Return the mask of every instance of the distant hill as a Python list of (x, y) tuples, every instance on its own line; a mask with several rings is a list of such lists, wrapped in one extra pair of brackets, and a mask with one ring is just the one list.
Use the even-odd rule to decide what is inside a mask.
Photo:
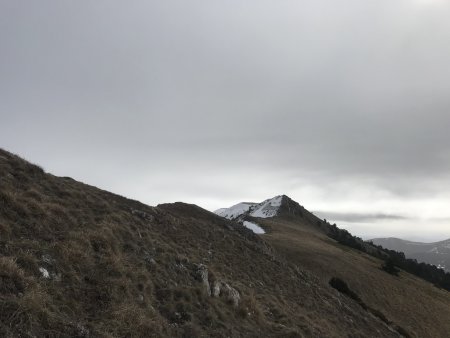
[(409, 241), (397, 238), (378, 238), (370, 240), (375, 244), (391, 250), (403, 252), (407, 258), (417, 259), (417, 261), (432, 264), (440, 268), (450, 272), (450, 239), (438, 242), (430, 243), (425, 243)]

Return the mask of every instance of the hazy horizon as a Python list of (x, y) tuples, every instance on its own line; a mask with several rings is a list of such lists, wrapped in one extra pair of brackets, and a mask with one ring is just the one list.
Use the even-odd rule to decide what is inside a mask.
[(7, 0), (0, 2), (0, 146), (42, 166), (51, 173), (76, 179), (149, 204), (179, 201), (197, 204), (211, 211), (243, 201), (260, 201), (283, 193), (360, 237), (395, 237), (425, 241), (443, 240), (450, 237), (450, 96), (450, 44), (450, 3), (442, 0), (383, 0), (370, 2), (321, 0), (291, 1), (135, 1), (128, 3), (112, 0), (89, 2), (57, 1), (22, 2)]

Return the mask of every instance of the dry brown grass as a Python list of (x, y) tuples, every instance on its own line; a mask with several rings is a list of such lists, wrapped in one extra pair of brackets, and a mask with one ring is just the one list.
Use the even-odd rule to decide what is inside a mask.
[(387, 274), (380, 269), (381, 261), (368, 255), (341, 245), (326, 236), (312, 225), (299, 220), (293, 221), (273, 220), (259, 220), (262, 224), (273, 229), (263, 237), (291, 261), (312, 271), (318, 276), (324, 285), (333, 277), (341, 278), (358, 294), (366, 305), (383, 315), (390, 321), (413, 336), (418, 337), (447, 337), (450, 330), (450, 296), (449, 292), (436, 288), (431, 284), (407, 273), (403, 272), (397, 277)]
[(8, 294), (19, 295), (24, 291), (26, 284), (25, 276), (23, 270), (19, 268), (17, 264), (15, 259), (10, 257), (0, 257), (0, 294)]
[[(356, 304), (319, 283), (318, 279), (302, 267), (294, 267), (251, 231), (195, 206), (181, 203), (151, 207), (72, 180), (45, 174), (44, 170), (0, 149), (0, 267), (3, 290), (0, 294), (0, 336), (9, 337), (280, 337), (322, 336), (341, 337), (345, 335), (383, 337), (396, 337), (381, 321), (371, 317)], [(219, 280), (230, 285), (239, 292), (241, 299), (237, 308), (225, 297), (209, 297), (196, 272), (200, 263), (208, 267), (210, 281)]]

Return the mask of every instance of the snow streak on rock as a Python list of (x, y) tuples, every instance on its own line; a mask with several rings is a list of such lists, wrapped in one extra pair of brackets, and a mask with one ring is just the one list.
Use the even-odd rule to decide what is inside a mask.
[(216, 214), (227, 219), (234, 220), (238, 218), (243, 215), (248, 215), (253, 217), (266, 218), (272, 217), (276, 216), (281, 205), (283, 197), (281, 195), (270, 199), (268, 199), (263, 202), (259, 203), (243, 202), (235, 205), (229, 208), (223, 208), (215, 211)]

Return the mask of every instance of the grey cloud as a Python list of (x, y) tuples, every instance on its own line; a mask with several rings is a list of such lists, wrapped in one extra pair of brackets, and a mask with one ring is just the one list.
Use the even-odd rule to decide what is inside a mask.
[(367, 214), (361, 213), (355, 213), (333, 212), (321, 211), (317, 211), (313, 213), (324, 219), (326, 219), (330, 222), (338, 222), (361, 223), (368, 223), (384, 221), (389, 220), (389, 221), (396, 220), (405, 220), (409, 219), (409, 217), (398, 215), (384, 214), (380, 213), (376, 214), (366, 213)]
[(245, 199), (260, 200), (276, 194), (287, 193), (307, 206), (322, 208), (320, 198), (331, 206), (343, 200), (357, 201), (361, 193), (378, 193), (401, 204), (417, 198), (444, 198), (450, 187), (449, 108), (450, 46), (444, 42), (450, 40), (449, 3), (441, 1), (387, 1), (365, 2), (349, 0), (343, 4), (332, 0), (310, 1), (135, 1), (131, 4), (112, 0), (77, 2), (43, 0), (25, 4), (9, 0), (0, 3), (0, 146), (20, 154), (58, 174), (67, 175), (152, 203), (184, 199), (212, 209)]

